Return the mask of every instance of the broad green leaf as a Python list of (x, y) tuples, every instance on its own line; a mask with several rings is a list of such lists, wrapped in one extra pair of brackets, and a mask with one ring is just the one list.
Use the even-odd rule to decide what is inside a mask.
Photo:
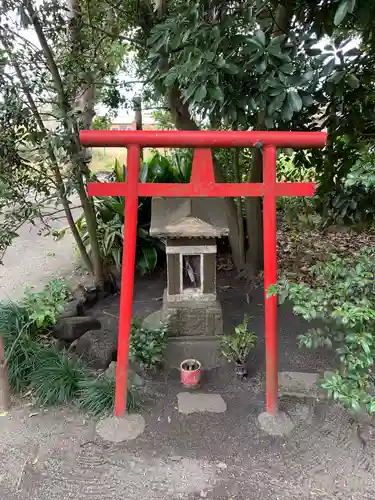
[(239, 72), (239, 68), (234, 64), (230, 63), (228, 63), (222, 68), (226, 71), (224, 72), (235, 75), (236, 74)]
[(197, 87), (196, 83), (192, 83), (184, 93), (184, 102), (188, 101), (194, 94), (197, 88)]
[(285, 64), (281, 66), (280, 69), (281, 72), (288, 75), (292, 75), (294, 71), (293, 65), (291, 64)]
[(254, 39), (258, 41), (259, 41), (260, 45), (264, 47), (266, 43), (266, 40), (264, 32), (262, 30), (258, 30), (254, 35)]
[(275, 97), (271, 102), (267, 110), (269, 115), (273, 115), (275, 111), (279, 111), (282, 107), (286, 96), (286, 92), (285, 91)]
[(357, 0), (349, 0), (348, 5), (348, 11), (349, 13), (353, 13), (354, 9), (355, 9)]
[(137, 257), (137, 266), (140, 270), (141, 274), (149, 273), (154, 270), (157, 262), (157, 253), (155, 248), (153, 247), (142, 246), (139, 250)]
[(267, 64), (265, 58), (264, 60), (260, 62), (260, 63), (256, 65), (257, 72), (260, 74), (262, 74), (266, 71), (267, 67)]
[(269, 94), (271, 97), (279, 95), (283, 92), (284, 92), (284, 88), (282, 87), (278, 88), (271, 88), (271, 91), (270, 89)]
[(274, 127), (274, 123), (272, 117), (266, 117), (265, 122), (266, 128), (268, 129), (272, 129)]
[(321, 72), (323, 76), (327, 76), (331, 75), (335, 67), (335, 57), (332, 57), (324, 66), (322, 72)]
[(169, 87), (173, 85), (177, 79), (178, 75), (176, 71), (173, 70), (168, 72), (164, 80), (165, 85)]
[(355, 89), (359, 87), (360, 83), (359, 79), (353, 74), (349, 74), (348, 77), (348, 81), (347, 79), (348, 84), (351, 88)]
[(214, 60), (215, 56), (215, 52), (210, 51), (206, 51), (204, 55), (207, 61), (212, 62)]
[(313, 79), (314, 75), (314, 71), (310, 70), (309, 70), (304, 73), (303, 78), (306, 82), (310, 82)]
[(349, 0), (342, 0), (339, 6), (336, 11), (334, 19), (334, 25), (337, 26), (343, 21), (346, 16), (348, 12), (349, 2)]
[(285, 103), (283, 107), (282, 114), (282, 118), (283, 120), (288, 122), (292, 119), (294, 112), (289, 102), (289, 98), (288, 98)]
[(293, 90), (291, 90), (288, 94), (288, 102), (293, 111), (298, 112), (302, 109), (302, 100), (297, 91)]
[(196, 102), (200, 102), (205, 98), (207, 94), (207, 90), (205, 85), (200, 85), (194, 94), (194, 99)]
[(345, 73), (342, 71), (336, 71), (329, 79), (329, 81), (333, 82), (334, 84), (338, 84), (342, 79)]
[(219, 87), (209, 87), (208, 90), (210, 97), (215, 100), (220, 101), (224, 101), (224, 94), (221, 88)]
[(271, 38), (270, 45), (280, 45), (287, 37), (287, 35), (278, 35), (280, 36), (273, 37)]
[(313, 105), (314, 101), (312, 97), (313, 96), (307, 95), (303, 96), (302, 97), (302, 101), (304, 106), (308, 107), (312, 105)]

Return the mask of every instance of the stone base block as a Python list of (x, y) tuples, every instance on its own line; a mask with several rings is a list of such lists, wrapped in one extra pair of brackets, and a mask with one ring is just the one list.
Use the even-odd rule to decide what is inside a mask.
[(165, 356), (166, 363), (172, 368), (179, 369), (181, 362), (187, 359), (197, 359), (201, 364), (203, 370), (216, 368), (225, 363), (225, 361), (220, 354), (218, 345), (219, 343), (218, 339), (214, 337), (204, 337), (187, 336), (183, 337), (170, 337), (168, 341), (167, 350)]
[(316, 398), (324, 396), (324, 391), (318, 386), (321, 379), (320, 375), (317, 373), (291, 372), (284, 372), (279, 372), (279, 395), (285, 395), (299, 397), (311, 397)]
[(279, 411), (276, 415), (271, 415), (266, 412), (261, 413), (258, 417), (258, 421), (260, 426), (263, 431), (272, 436), (285, 436), (289, 434), (294, 428), (294, 424), (290, 418), (283, 412)]
[(169, 318), (169, 322), (171, 327), (172, 336), (203, 336), (214, 337), (223, 333), (223, 324), (221, 303), (217, 300), (209, 301), (202, 301), (196, 300), (176, 302), (167, 302), (165, 292), (162, 309), (164, 318)]

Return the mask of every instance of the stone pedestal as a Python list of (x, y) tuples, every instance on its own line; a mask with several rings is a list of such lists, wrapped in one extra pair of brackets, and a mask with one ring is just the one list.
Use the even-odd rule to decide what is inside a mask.
[(186, 336), (193, 337), (197, 336), (214, 337), (223, 333), (222, 309), (219, 301), (215, 299), (213, 300), (203, 300), (196, 299), (192, 300), (172, 301), (168, 301), (167, 294), (165, 290), (163, 300), (163, 318), (169, 318), (169, 323), (171, 326), (172, 335), (176, 337), (182, 337)]
[(173, 368), (179, 368), (181, 362), (186, 359), (193, 358), (198, 359), (201, 363), (203, 369), (211, 369), (220, 366), (224, 361), (221, 357), (218, 347), (219, 341), (217, 336), (222, 335), (223, 331), (222, 309), (219, 300), (204, 300), (168, 301), (166, 292), (165, 291), (162, 310), (152, 314), (145, 319), (143, 323), (145, 327), (154, 328), (158, 328), (160, 324), (168, 320), (171, 332), (168, 341), (167, 351), (165, 357), (166, 363)]

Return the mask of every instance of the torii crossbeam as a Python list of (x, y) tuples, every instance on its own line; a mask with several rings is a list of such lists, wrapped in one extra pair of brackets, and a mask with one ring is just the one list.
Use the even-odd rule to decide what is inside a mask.
[[(120, 416), (126, 412), (128, 362), (132, 316), (138, 207), (138, 198), (147, 196), (170, 197), (263, 197), (265, 320), (266, 372), (266, 410), (272, 415), (276, 414), (278, 407), (277, 305), (276, 296), (266, 297), (269, 286), (277, 283), (276, 234), (276, 197), (281, 196), (313, 196), (315, 189), (315, 183), (298, 183), (276, 182), (276, 148), (320, 148), (326, 146), (327, 134), (323, 132), (268, 132), (216, 131), (81, 131), (80, 139), (83, 146), (126, 147), (128, 151), (126, 180), (122, 183), (88, 183), (88, 192), (89, 196), (125, 196), (125, 220), (121, 286), (120, 312), (116, 377), (115, 415)], [(141, 149), (146, 147), (159, 148), (191, 147), (195, 149), (190, 183), (183, 184), (163, 183), (139, 183)], [(258, 147), (263, 148), (263, 183), (216, 183), (214, 177), (211, 148)]]

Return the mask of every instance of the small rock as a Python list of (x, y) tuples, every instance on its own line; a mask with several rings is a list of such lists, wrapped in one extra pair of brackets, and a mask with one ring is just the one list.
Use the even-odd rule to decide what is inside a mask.
[[(143, 378), (131, 367), (129, 367), (128, 370), (128, 376), (129, 386), (131, 386), (139, 388), (144, 386), (145, 382)], [(116, 371), (117, 363), (114, 361), (112, 361), (109, 366), (105, 371), (104, 375), (109, 378), (116, 378)]]
[(104, 375), (105, 377), (110, 378), (116, 378), (116, 371), (117, 363), (114, 361), (112, 361), (107, 369), (105, 370)]
[(92, 368), (97, 369), (106, 370), (110, 365), (118, 347), (116, 346), (117, 340), (117, 332), (106, 330), (89, 330), (77, 341), (76, 350), (76, 354), (80, 355), (89, 363)]
[(95, 318), (82, 316), (84, 317), (67, 317), (59, 321), (52, 330), (52, 336), (57, 339), (66, 340), (64, 341), (72, 342), (79, 338), (87, 332), (91, 330), (99, 330), (101, 327), (101, 323)]
[(181, 460), (182, 460), (183, 457), (181, 456), (175, 455), (177, 456), (172, 456), (171, 459), (171, 461), (177, 462)]
[(208, 493), (206, 491), (202, 490), (200, 492), (200, 497), (202, 498), (206, 498)]
[(206, 412), (219, 413), (227, 411), (227, 404), (219, 394), (203, 393), (195, 393), (183, 392), (178, 394), (177, 393), (178, 403), (178, 410), (180, 413), (189, 414), (196, 412)]
[(96, 303), (98, 299), (98, 293), (96, 289), (97, 288), (89, 288), (91, 289), (86, 289), (86, 295), (84, 304), (85, 308), (89, 308), (93, 307)]
[(222, 470), (226, 470), (227, 468), (227, 464), (223, 463), (224, 462), (220, 462), (217, 464), (217, 468), (221, 469)]
[(77, 317), (84, 316), (84, 311), (82, 303), (78, 300), (73, 300), (69, 302), (64, 306), (64, 312), (61, 314), (59, 319), (74, 317), (79, 316)]

